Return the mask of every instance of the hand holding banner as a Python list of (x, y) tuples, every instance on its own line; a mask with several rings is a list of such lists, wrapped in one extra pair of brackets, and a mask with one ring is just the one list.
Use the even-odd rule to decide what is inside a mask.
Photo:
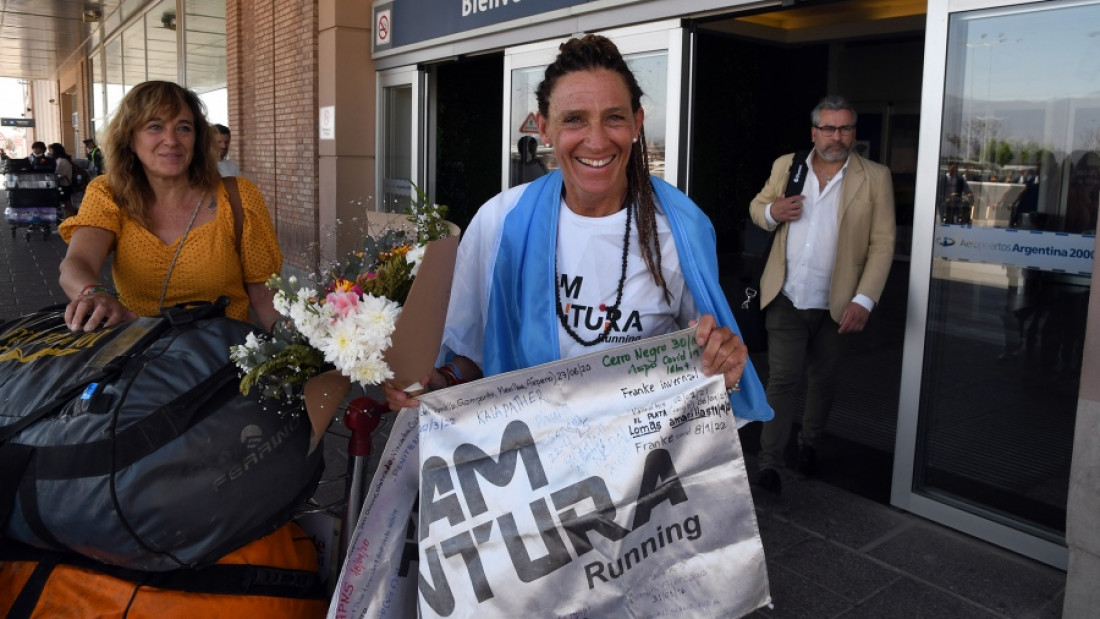
[(419, 397), (419, 510), (413, 539), (418, 542), (417, 557), (408, 557), (419, 574), (419, 614), (426, 617), (515, 617), (518, 609), (532, 616), (580, 617), (741, 616), (769, 602), (764, 558), (732, 411), (721, 376), (705, 378), (693, 329), (470, 383)]

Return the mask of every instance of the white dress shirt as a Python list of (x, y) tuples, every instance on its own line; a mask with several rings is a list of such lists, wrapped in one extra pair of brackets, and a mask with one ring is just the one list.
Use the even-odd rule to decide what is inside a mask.
[[(802, 216), (797, 220), (789, 222), (786, 250), (786, 276), (782, 289), (783, 294), (789, 298), (796, 309), (821, 309), (828, 310), (832, 271), (834, 267), (839, 224), (839, 205), (844, 176), (848, 166), (848, 162), (821, 188), (816, 174), (812, 172), (812, 160), (815, 154), (812, 150), (807, 159), (807, 165), (811, 171), (803, 188)], [(873, 301), (865, 295), (857, 294), (853, 300), (870, 311), (874, 305)], [(766, 207), (765, 214), (770, 226), (779, 225), (771, 216), (771, 203)]]

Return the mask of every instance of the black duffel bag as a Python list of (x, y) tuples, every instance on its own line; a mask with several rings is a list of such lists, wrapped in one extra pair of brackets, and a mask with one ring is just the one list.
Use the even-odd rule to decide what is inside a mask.
[(69, 332), (62, 311), (42, 311), (0, 326), (0, 535), (42, 548), (74, 551), (102, 562), (139, 570), (158, 571), (212, 564), (222, 555), (271, 532), (288, 521), (296, 507), (313, 493), (323, 467), (322, 450), (309, 451), (311, 426), (305, 414), (280, 415), (258, 398), (240, 395), (238, 371), (229, 358), (229, 346), (243, 343), (254, 326), (224, 317), (225, 298), (215, 303), (167, 309), (158, 317), (149, 317), (87, 334)]

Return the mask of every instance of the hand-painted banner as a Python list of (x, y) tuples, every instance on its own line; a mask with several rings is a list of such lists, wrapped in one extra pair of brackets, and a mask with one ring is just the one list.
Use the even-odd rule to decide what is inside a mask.
[[(391, 479), (374, 482), (334, 599), (330, 617), (350, 616), (495, 617), (585, 617), (744, 616), (769, 601), (764, 557), (733, 415), (721, 376), (704, 378), (692, 329), (487, 379), (422, 396), (419, 417), (419, 508), (416, 527), (408, 532), (419, 542), (415, 556), (385, 557), (386, 549), (366, 550), (407, 533), (399, 515), (375, 507), (392, 502), (374, 498), (373, 494), (408, 493), (408, 480), (397, 482), (392, 462), (408, 451), (391, 439), (381, 474)], [(415, 586), (418, 592), (418, 606), (395, 610), (395, 588)], [(389, 577), (367, 579), (372, 570)], [(404, 411), (397, 427), (409, 424)]]
[(415, 568), (415, 540), (408, 540), (417, 490), (419, 461), (418, 450), (417, 410), (404, 408), (397, 416), (378, 468), (369, 487), (355, 530), (349, 538), (349, 548), (333, 596), (328, 613), (329, 619), (340, 619), (366, 617), (403, 619), (416, 616), (416, 578), (409, 579), (410, 565), (404, 558), (412, 559), (411, 568)]

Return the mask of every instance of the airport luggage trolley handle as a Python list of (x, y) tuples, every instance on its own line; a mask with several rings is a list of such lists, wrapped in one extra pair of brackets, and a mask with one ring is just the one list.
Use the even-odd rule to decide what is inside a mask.
[(357, 524), (369, 481), (366, 474), (367, 463), (372, 449), (372, 434), (382, 422), (382, 416), (390, 411), (385, 402), (380, 402), (364, 395), (350, 401), (343, 417), (343, 423), (351, 432), (348, 445), (348, 466), (346, 504), (340, 543), (341, 552), (346, 552), (352, 534)]

